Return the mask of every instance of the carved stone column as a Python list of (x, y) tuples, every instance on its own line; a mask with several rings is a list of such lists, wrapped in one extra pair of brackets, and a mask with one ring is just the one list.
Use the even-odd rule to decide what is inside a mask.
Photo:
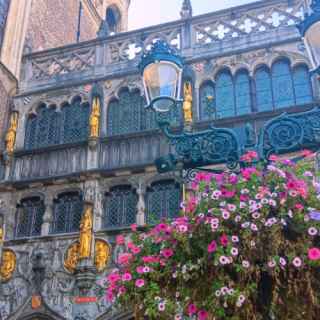
[(43, 217), (43, 221), (41, 229), (41, 235), (43, 236), (48, 235), (50, 231), (50, 227), (53, 221), (54, 207), (53, 198), (54, 197), (50, 196), (46, 198), (45, 203), (45, 213)]

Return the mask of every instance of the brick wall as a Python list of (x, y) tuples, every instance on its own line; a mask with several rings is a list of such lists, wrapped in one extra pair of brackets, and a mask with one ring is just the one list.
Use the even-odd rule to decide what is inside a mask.
[[(32, 2), (32, 5), (27, 34), (27, 39), (30, 40), (34, 51), (38, 51), (44, 49), (61, 46), (76, 42), (76, 35), (78, 27), (79, 4), (80, 0), (37, 0)], [(97, 26), (93, 19), (88, 14), (87, 10), (84, 9), (82, 14), (81, 33), (81, 41), (92, 39), (96, 37)]]

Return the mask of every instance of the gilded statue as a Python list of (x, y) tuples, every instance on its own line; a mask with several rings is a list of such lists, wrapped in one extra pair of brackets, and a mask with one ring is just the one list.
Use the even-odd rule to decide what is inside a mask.
[(79, 243), (73, 243), (68, 249), (66, 255), (65, 261), (64, 262), (64, 266), (69, 272), (73, 273), (77, 265), (79, 258)]
[(0, 226), (0, 244), (2, 244), (4, 240), (4, 230), (3, 226)]
[(102, 272), (105, 269), (110, 256), (110, 249), (108, 244), (104, 241), (100, 240), (96, 240), (95, 245), (95, 265), (98, 271), (98, 272)]
[(99, 97), (95, 97), (93, 100), (92, 109), (90, 117), (90, 136), (91, 138), (95, 138), (99, 137), (99, 133), (100, 117), (100, 101)]
[(11, 114), (10, 121), (10, 125), (8, 130), (6, 134), (5, 140), (6, 144), (6, 151), (9, 153), (13, 153), (16, 139), (16, 135), (18, 123), (18, 114), (19, 113), (15, 112)]
[(12, 250), (6, 249), (3, 250), (2, 259), (2, 263), (0, 267), (0, 272), (1, 280), (7, 281), (11, 279), (13, 273), (14, 273), (16, 266), (16, 257), (15, 253)]
[(192, 114), (192, 106), (193, 102), (192, 91), (192, 86), (190, 82), (186, 82), (184, 85), (184, 100), (183, 105), (184, 119), (186, 123), (192, 123), (193, 119)]
[(92, 230), (93, 225), (92, 220), (92, 206), (87, 206), (81, 220), (80, 227), (80, 236), (79, 243), (80, 241), (79, 253), (79, 257), (80, 259), (89, 258), (91, 255)]

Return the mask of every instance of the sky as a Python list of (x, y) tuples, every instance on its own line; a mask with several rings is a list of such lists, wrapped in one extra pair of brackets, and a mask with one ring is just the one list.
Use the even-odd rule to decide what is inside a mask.
[[(180, 11), (183, 0), (131, 0), (131, 3), (129, 13), (129, 30), (136, 29), (175, 20), (180, 18)], [(193, 10), (193, 14), (197, 15), (223, 9), (256, 1), (257, 0), (192, 0)]]

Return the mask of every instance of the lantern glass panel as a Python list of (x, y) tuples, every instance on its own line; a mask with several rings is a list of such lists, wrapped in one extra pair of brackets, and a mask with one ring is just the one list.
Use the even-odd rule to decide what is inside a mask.
[(315, 23), (306, 31), (304, 40), (314, 69), (318, 68), (320, 65), (320, 21)]

